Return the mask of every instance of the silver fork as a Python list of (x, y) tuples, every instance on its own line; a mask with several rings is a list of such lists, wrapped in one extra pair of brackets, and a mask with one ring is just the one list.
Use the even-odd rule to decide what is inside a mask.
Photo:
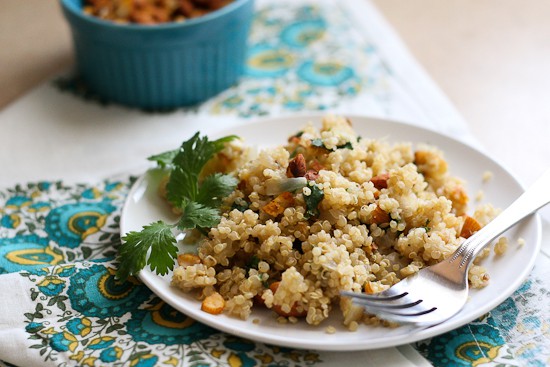
[(468, 269), (479, 252), (493, 240), (509, 228), (527, 216), (550, 202), (550, 170), (547, 170), (535, 183), (498, 216), (484, 227), (462, 243), (449, 258), (435, 265), (422, 269), (417, 273), (401, 281), (385, 291), (375, 294), (367, 294), (342, 291), (341, 295), (351, 297), (354, 303), (363, 306), (366, 311), (388, 321), (413, 324), (426, 327), (438, 324), (450, 318), (462, 309), (468, 299), (468, 283), (467, 279)]

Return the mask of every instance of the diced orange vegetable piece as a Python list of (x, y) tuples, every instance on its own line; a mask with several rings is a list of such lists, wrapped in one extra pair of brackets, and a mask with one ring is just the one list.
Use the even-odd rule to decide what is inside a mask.
[[(296, 302), (291, 306), (291, 310), (289, 312), (285, 312), (283, 311), (281, 306), (277, 305), (273, 305), (272, 309), (279, 315), (285, 317), (304, 317), (308, 314), (306, 310), (298, 311), (298, 307)], [(270, 285), (270, 287), (271, 291), (275, 294), (280, 284), (280, 282), (275, 282)]]
[(447, 195), (449, 200), (451, 200), (453, 208), (458, 216), (465, 213), (469, 199), (466, 191), (463, 186), (457, 186)]
[(259, 293), (254, 296), (254, 303), (257, 305), (265, 306), (265, 302), (263, 298), (262, 297), (262, 293)]
[(201, 306), (201, 310), (208, 313), (215, 315), (222, 313), (225, 307), (225, 300), (219, 293), (215, 292), (203, 299)]
[(387, 173), (382, 173), (374, 177), (370, 180), (374, 185), (374, 187), (380, 190), (388, 187), (387, 182), (389, 178), (389, 174)]
[(468, 238), (481, 229), (481, 225), (480, 224), (477, 220), (472, 217), (466, 215), (465, 218), (460, 234), (460, 237), (467, 238)]
[(448, 168), (447, 162), (439, 155), (437, 153), (430, 151), (423, 151), (421, 150), (414, 153), (415, 161), (419, 171), (426, 176), (435, 178), (440, 177), (446, 173)]
[(269, 287), (271, 291), (272, 291), (274, 295), (275, 294), (280, 284), (280, 281), (276, 281), (276, 282), (271, 283)]
[(289, 192), (283, 192), (270, 202), (261, 208), (266, 213), (274, 217), (276, 217), (284, 212), (285, 209), (293, 205), (294, 205), (294, 199), (293, 195)]
[(375, 210), (372, 213), (372, 223), (378, 224), (378, 225), (391, 222), (390, 221), (390, 217), (388, 213), (378, 206), (377, 206)]
[(195, 254), (189, 253), (184, 253), (182, 254), (178, 254), (177, 261), (180, 266), (187, 266), (191, 265), (200, 264), (201, 263), (201, 259)]

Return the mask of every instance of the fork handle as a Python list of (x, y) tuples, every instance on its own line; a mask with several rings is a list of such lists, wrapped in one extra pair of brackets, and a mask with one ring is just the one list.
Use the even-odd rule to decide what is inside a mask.
[(466, 270), (478, 254), (484, 248), (493, 240), (508, 229), (521, 220), (550, 202), (550, 168), (537, 179), (535, 183), (531, 186), (507, 208), (488, 224), (465, 241), (455, 252), (449, 259), (449, 262), (460, 261), (460, 268), (466, 266)]

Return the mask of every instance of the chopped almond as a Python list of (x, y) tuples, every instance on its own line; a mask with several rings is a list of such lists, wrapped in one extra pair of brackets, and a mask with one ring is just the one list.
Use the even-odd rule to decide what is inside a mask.
[(384, 189), (388, 187), (387, 182), (389, 178), (389, 174), (387, 173), (382, 173), (374, 177), (370, 180), (374, 185), (374, 187), (380, 190), (380, 189)]
[(253, 299), (256, 305), (265, 306), (265, 302), (263, 298), (262, 297), (262, 293), (259, 293), (255, 295)]
[(313, 160), (310, 164), (310, 168), (315, 171), (318, 172), (323, 169), (325, 168), (319, 161), (315, 160)]
[(188, 266), (192, 265), (199, 264), (201, 263), (201, 259), (195, 254), (189, 253), (182, 253), (184, 254), (179, 254), (177, 258), (177, 261), (180, 266)]
[(294, 205), (294, 199), (293, 195), (289, 192), (283, 192), (270, 202), (261, 208), (266, 213), (274, 217), (276, 217), (284, 212), (285, 209), (293, 205)]
[(288, 312), (283, 311), (281, 306), (277, 305), (273, 305), (272, 309), (279, 315), (285, 317), (294, 317), (298, 318), (307, 316), (307, 312), (306, 310), (298, 311), (298, 309), (295, 302), (295, 304), (290, 308), (292, 309)]
[(215, 315), (222, 313), (225, 307), (225, 300), (219, 293), (215, 292), (203, 299), (201, 306), (201, 310), (208, 313)]
[(246, 188), (247, 184), (246, 180), (242, 180), (238, 182), (237, 189), (242, 191)]
[[(272, 309), (279, 315), (285, 317), (304, 317), (308, 314), (306, 310), (298, 311), (298, 307), (297, 303), (295, 303), (291, 306), (291, 310), (289, 312), (285, 312), (283, 311), (281, 306), (277, 305), (273, 305)], [(275, 294), (280, 284), (280, 282), (279, 281), (272, 283), (270, 286), (271, 291)]]
[(299, 144), (301, 140), (298, 136), (291, 136), (290, 138), (289, 136), (288, 142), (291, 144)]
[(390, 217), (388, 213), (378, 206), (377, 206), (375, 210), (372, 213), (372, 223), (374, 223), (378, 225), (388, 223), (390, 222)]
[(481, 225), (480, 224), (477, 220), (467, 215), (466, 214), (465, 219), (460, 233), (460, 237), (467, 238), (468, 238), (481, 229)]
[(319, 177), (319, 173), (317, 171), (313, 170), (308, 170), (305, 175), (304, 177), (309, 181), (314, 181)]
[(289, 163), (286, 173), (287, 177), (291, 178), (294, 177), (303, 177), (306, 173), (306, 162), (304, 156), (300, 153), (298, 154)]

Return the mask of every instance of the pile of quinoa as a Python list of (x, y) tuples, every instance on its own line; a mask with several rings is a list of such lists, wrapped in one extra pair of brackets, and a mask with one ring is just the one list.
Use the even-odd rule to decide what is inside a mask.
[[(195, 292), (199, 300), (217, 292), (225, 299), (224, 313), (246, 320), (255, 307), (268, 307), (281, 320), (295, 322), (303, 317), (308, 324), (318, 325), (328, 318), (331, 312), (342, 312), (345, 326), (354, 331), (360, 323), (379, 324), (380, 320), (352, 304), (349, 298), (340, 296), (340, 291), (375, 293), (385, 290), (401, 280), (448, 257), (464, 240), (463, 226), (467, 215), (482, 227), (496, 215), (497, 211), (487, 203), (468, 214), (468, 198), (463, 181), (450, 175), (442, 150), (427, 145), (415, 147), (409, 143), (392, 144), (386, 141), (358, 137), (350, 120), (337, 116), (328, 116), (323, 119), (321, 129), (309, 124), (288, 139), (286, 144), (260, 151), (252, 160), (242, 141), (231, 142), (217, 157), (219, 167), (230, 167), (239, 181), (237, 188), (225, 201), (221, 221), (197, 244), (197, 262), (179, 265), (173, 272), (172, 285), (186, 292)], [(489, 277), (477, 262), (489, 253), (485, 250), (470, 269), (469, 282), (472, 287), (479, 288), (487, 284)], [(288, 184), (295, 182), (308, 182), (301, 188)], [(321, 200), (312, 200), (311, 195), (321, 195)]]

